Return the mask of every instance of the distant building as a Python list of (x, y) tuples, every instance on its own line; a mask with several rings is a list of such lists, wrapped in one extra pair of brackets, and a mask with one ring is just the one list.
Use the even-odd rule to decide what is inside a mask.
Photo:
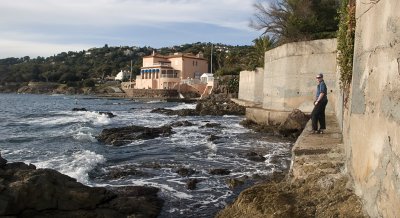
[(182, 80), (200, 80), (200, 78), (203, 74), (208, 72), (208, 61), (203, 58), (202, 54), (197, 55), (177, 53), (167, 56), (160, 55), (153, 52), (152, 55), (143, 57), (143, 65), (141, 69), (140, 74), (136, 78), (136, 82), (135, 89), (179, 89), (179, 85)]
[(115, 80), (124, 81), (124, 80), (129, 78), (130, 76), (130, 72), (121, 70), (115, 77)]

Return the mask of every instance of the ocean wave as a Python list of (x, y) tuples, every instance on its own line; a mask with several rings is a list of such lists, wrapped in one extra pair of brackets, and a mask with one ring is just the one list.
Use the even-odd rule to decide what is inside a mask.
[(80, 182), (85, 184), (89, 184), (88, 172), (95, 168), (99, 164), (106, 162), (104, 156), (88, 150), (79, 151), (75, 152), (70, 156), (65, 155), (57, 157), (54, 157), (49, 160), (33, 163), (39, 168), (49, 168), (54, 169), (60, 172), (76, 179)]
[(166, 107), (169, 109), (174, 110), (189, 109), (194, 109), (196, 108), (196, 104), (191, 104), (184, 103), (180, 104), (176, 106), (170, 107)]

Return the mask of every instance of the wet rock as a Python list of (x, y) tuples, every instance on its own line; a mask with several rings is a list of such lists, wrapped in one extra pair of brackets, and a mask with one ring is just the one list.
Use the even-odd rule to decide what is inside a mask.
[(211, 175), (228, 175), (232, 172), (231, 171), (227, 169), (217, 168), (215, 169), (210, 169), (209, 172)]
[(207, 140), (210, 141), (214, 141), (220, 139), (221, 137), (214, 135), (210, 135)]
[(106, 115), (108, 118), (112, 118), (116, 116), (117, 115), (112, 114), (114, 113), (108, 112), (97, 112), (101, 115)]
[(161, 169), (162, 167), (160, 163), (155, 162), (151, 162), (149, 163), (145, 163), (141, 164), (141, 167), (148, 168), (157, 169)]
[(131, 166), (126, 166), (122, 167), (115, 167), (104, 169), (97, 168), (88, 173), (90, 178), (103, 179), (110, 180), (119, 179), (130, 176), (137, 176), (144, 177), (149, 176), (148, 174), (142, 171), (136, 169), (135, 167)]
[(244, 180), (246, 179), (243, 178), (239, 179), (235, 178), (231, 178), (227, 180), (226, 179), (226, 183), (231, 190), (235, 189), (235, 188), (244, 184)]
[(209, 96), (209, 97), (203, 100), (198, 102), (196, 106), (196, 110), (199, 115), (214, 115), (218, 116), (227, 115), (245, 115), (245, 107), (239, 105), (231, 101), (226, 99), (222, 99), (222, 100), (218, 99), (214, 96)]
[(219, 123), (207, 123), (203, 126), (199, 128), (210, 128), (221, 127), (221, 124)]
[(259, 154), (255, 152), (249, 152), (245, 154), (245, 156), (248, 160), (258, 162), (263, 162), (267, 159), (266, 158)]
[(196, 189), (196, 186), (198, 182), (199, 182), (201, 181), (195, 178), (191, 178), (193, 179), (189, 179), (186, 183), (186, 188), (190, 190), (192, 190)]
[(7, 162), (7, 160), (1, 157), (1, 152), (0, 155), (0, 168), (4, 168), (2, 167), (6, 166)]
[(87, 111), (87, 109), (85, 108), (73, 108), (72, 111)]
[(116, 146), (120, 146), (128, 144), (135, 140), (142, 139), (146, 140), (155, 138), (160, 137), (165, 137), (173, 134), (172, 127), (168, 126), (157, 127), (153, 128), (138, 126), (132, 125), (134, 126), (121, 127), (117, 128), (103, 129), (99, 136), (97, 138), (99, 141), (104, 143), (109, 144)]
[(37, 217), (125, 217), (129, 216), (134, 217), (157, 217), (161, 209), (162, 202), (157, 196), (158, 189), (145, 187), (127, 187), (109, 190), (103, 187), (89, 187), (82, 184), (70, 177), (50, 169), (37, 169), (32, 165), (27, 165), (23, 163), (7, 163), (2, 170), (2, 178), (0, 181), (0, 186), (4, 187), (0, 196), (0, 216)]
[(182, 116), (198, 116), (198, 113), (193, 109), (186, 109), (174, 110), (162, 108), (156, 108), (149, 112), (152, 113), (159, 113), (171, 116), (175, 115)]
[(180, 175), (181, 176), (186, 177), (191, 175), (195, 173), (195, 170), (187, 168), (182, 167), (178, 169), (174, 172)]
[(274, 136), (275, 135), (279, 135), (278, 127), (279, 126), (275, 125), (259, 124), (251, 120), (246, 119), (246, 120), (241, 121), (240, 124), (241, 125), (247, 128), (252, 129), (257, 132), (266, 133), (266, 134)]
[(189, 126), (193, 126), (194, 124), (186, 120), (184, 121), (179, 121), (171, 123), (170, 126), (175, 127)]

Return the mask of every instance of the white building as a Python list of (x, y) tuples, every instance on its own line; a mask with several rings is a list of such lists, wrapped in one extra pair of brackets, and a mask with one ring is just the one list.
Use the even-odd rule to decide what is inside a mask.
[(122, 70), (116, 75), (115, 80), (123, 81), (125, 79), (129, 78), (130, 74), (128, 71), (122, 71)]

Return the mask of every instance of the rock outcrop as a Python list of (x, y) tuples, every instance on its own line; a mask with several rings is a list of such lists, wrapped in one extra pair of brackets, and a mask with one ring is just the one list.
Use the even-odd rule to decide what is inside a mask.
[(310, 117), (301, 111), (296, 109), (291, 112), (283, 123), (279, 125), (275, 125), (259, 124), (254, 122), (250, 120), (243, 120), (240, 124), (245, 127), (252, 129), (258, 132), (262, 132), (274, 136), (282, 136), (287, 138), (296, 139), (301, 133), (305, 127)]
[(28, 165), (24, 163), (8, 163), (0, 168), (0, 216), (21, 217), (92, 217), (157, 217), (162, 207), (162, 201), (157, 196), (158, 189), (149, 187), (132, 186), (108, 189), (103, 187), (89, 187), (82, 184), (70, 177), (50, 169), (38, 169), (33, 165)]
[(135, 140), (142, 139), (146, 140), (151, 139), (158, 137), (165, 137), (173, 134), (172, 127), (168, 126), (157, 127), (153, 128), (131, 125), (133, 126), (121, 127), (117, 128), (103, 129), (99, 136), (96, 138), (101, 142), (112, 145), (116, 146), (120, 146), (128, 144)]
[(284, 122), (280, 125), (279, 125), (278, 129), (279, 133), (286, 137), (292, 135), (292, 137), (297, 138), (301, 133), (305, 127), (307, 123), (310, 118), (311, 117), (307, 115), (300, 110), (298, 109), (294, 109)]

